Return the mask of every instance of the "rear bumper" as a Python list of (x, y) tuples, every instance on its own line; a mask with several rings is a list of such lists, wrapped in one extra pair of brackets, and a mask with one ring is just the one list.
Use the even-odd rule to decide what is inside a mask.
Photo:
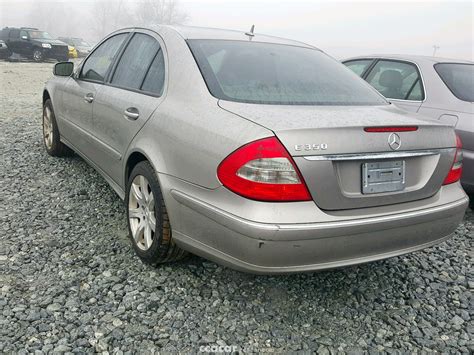
[(463, 173), (461, 181), (464, 189), (470, 194), (474, 194), (474, 151), (463, 149)]
[[(189, 251), (220, 263), (242, 271), (265, 274), (277, 274), (319, 270), (367, 262), (391, 257), (419, 250), (441, 242), (449, 238), (463, 218), (468, 202), (467, 197), (462, 193), (454, 200), (447, 202), (438, 196), (438, 204), (415, 210), (366, 218), (350, 219), (341, 216), (338, 220), (327, 222), (274, 224), (256, 222), (236, 216), (198, 199), (173, 189), (171, 196), (179, 205), (181, 221), (185, 220), (187, 225), (177, 229), (173, 226), (173, 237), (178, 245)], [(461, 190), (459, 184), (448, 188)]]

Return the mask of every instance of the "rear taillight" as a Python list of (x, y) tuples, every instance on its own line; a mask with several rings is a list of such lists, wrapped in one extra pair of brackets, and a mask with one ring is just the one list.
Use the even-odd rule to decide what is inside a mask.
[(462, 162), (463, 158), (462, 147), (462, 143), (460, 138), (457, 134), (456, 137), (456, 152), (453, 164), (448, 174), (443, 183), (443, 185), (451, 184), (460, 180), (462, 173)]
[(310, 201), (311, 197), (303, 179), (290, 155), (276, 137), (269, 137), (252, 142), (243, 146), (232, 153), (222, 161), (217, 170), (217, 176), (224, 186), (230, 190), (240, 195), (250, 199), (262, 201), (277, 201), (281, 202), (298, 201)]

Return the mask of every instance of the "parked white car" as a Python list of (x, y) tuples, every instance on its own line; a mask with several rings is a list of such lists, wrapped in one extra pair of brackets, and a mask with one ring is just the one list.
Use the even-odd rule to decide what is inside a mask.
[(394, 104), (408, 111), (415, 112), (426, 116), (455, 126), (456, 131), (461, 138), (463, 145), (464, 163), (463, 167), (462, 184), (468, 193), (474, 193), (474, 62), (462, 60), (423, 56), (381, 55), (369, 55), (371, 56), (356, 57), (343, 60), (344, 64), (374, 87)]

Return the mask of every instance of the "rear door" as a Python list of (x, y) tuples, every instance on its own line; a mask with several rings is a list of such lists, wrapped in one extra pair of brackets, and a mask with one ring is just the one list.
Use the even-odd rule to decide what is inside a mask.
[(421, 105), (425, 97), (424, 89), (420, 72), (415, 64), (410, 62), (395, 60), (382, 59), (377, 61), (364, 76), (365, 80), (375, 88), (388, 99), (399, 107), (408, 111), (417, 112)]
[(92, 117), (96, 96), (98, 92), (102, 87), (105, 79), (121, 47), (130, 33), (120, 33), (109, 38), (100, 44), (96, 49), (85, 61), (74, 77), (69, 79), (63, 91), (63, 96), (61, 112), (60, 130), (62, 135), (77, 149), (92, 160), (94, 156), (97, 145), (97, 139), (93, 130)]
[(131, 141), (161, 102), (163, 94), (165, 79), (165, 57), (161, 40), (151, 31), (135, 32), (127, 45), (107, 83), (96, 96), (93, 119), (94, 131), (99, 143), (94, 158), (97, 164), (117, 183), (122, 184), (122, 159)]
[(9, 48), (12, 52), (20, 54), (21, 53), (20, 30), (18, 29), (10, 29), (9, 31), (8, 40), (8, 44)]

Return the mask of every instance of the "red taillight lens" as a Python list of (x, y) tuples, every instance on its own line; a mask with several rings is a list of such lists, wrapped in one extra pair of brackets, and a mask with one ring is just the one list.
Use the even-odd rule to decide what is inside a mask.
[(303, 179), (290, 155), (276, 137), (271, 137), (255, 141), (243, 146), (232, 153), (222, 161), (217, 170), (217, 175), (222, 184), (230, 190), (240, 195), (250, 199), (262, 201), (277, 201), (281, 202), (298, 201), (310, 201), (311, 197)]
[(453, 164), (450, 171), (449, 172), (443, 183), (443, 185), (451, 184), (460, 180), (462, 173), (462, 162), (463, 158), (462, 147), (462, 143), (460, 138), (457, 134), (456, 137), (456, 146), (457, 148)]

